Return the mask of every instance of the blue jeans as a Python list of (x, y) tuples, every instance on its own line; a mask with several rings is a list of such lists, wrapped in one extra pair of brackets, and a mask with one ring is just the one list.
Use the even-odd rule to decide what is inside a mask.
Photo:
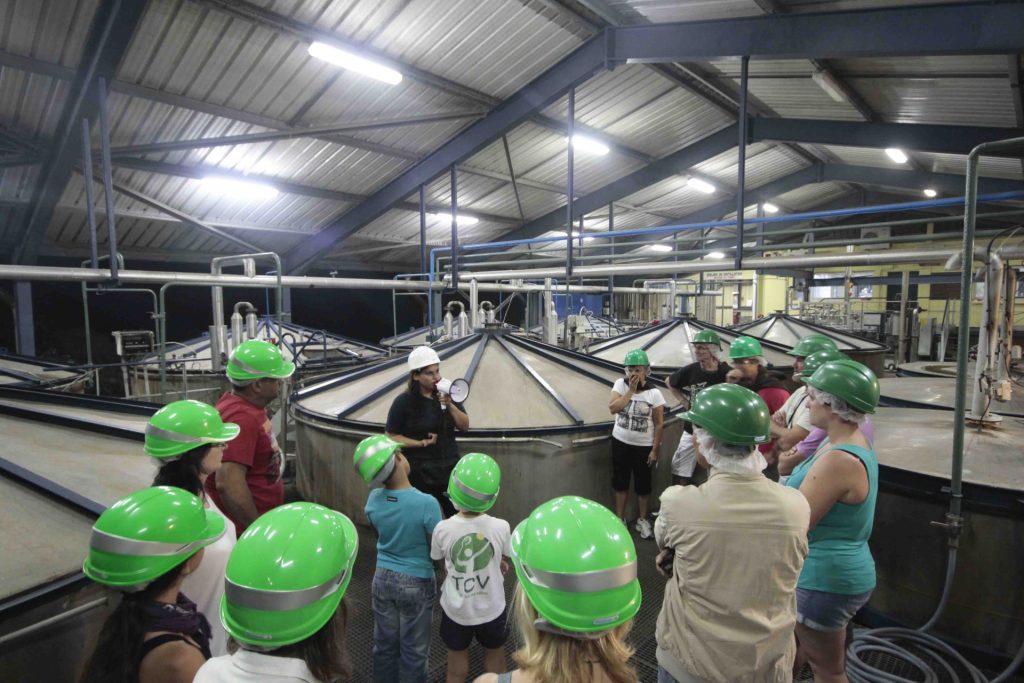
[(377, 568), (372, 583), (372, 607), (374, 615), (374, 681), (378, 683), (425, 683), (427, 679), (427, 666), (431, 633), (432, 609), (436, 591), (435, 578), (420, 578), (386, 569)]

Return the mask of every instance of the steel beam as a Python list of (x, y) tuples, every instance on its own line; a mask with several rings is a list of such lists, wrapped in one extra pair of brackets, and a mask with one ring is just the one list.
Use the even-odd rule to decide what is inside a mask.
[(315, 237), (299, 245), (284, 256), (289, 273), (305, 273), (322, 254), (327, 252), (336, 244), (402, 202), (416, 191), (419, 185), (429, 183), (452, 166), (468, 158), (554, 101), (569, 89), (587, 80), (605, 66), (605, 39), (599, 35), (586, 43), (493, 110), (487, 117), (471, 125), (410, 169), (401, 174), (356, 207), (332, 221)]
[(97, 111), (96, 95), (98, 79), (111, 79), (116, 73), (119, 64), (126, 51), (147, 4), (146, 0), (107, 0), (97, 8), (83, 48), (79, 71), (75, 75), (57, 128), (58, 132), (47, 151), (38, 181), (32, 193), (31, 205), (24, 223), (16, 256), (19, 263), (35, 263), (38, 247), (52, 218), (54, 209), (71, 175), (80, 147), (72, 142), (82, 118), (94, 118)]
[(15, 281), (14, 286), (17, 325), (16, 332), (16, 352), (22, 355), (31, 356), (36, 356), (34, 329), (34, 321), (31, 283), (27, 281)]
[[(822, 180), (917, 190), (917, 195), (926, 188), (931, 188), (943, 194), (957, 196), (963, 193), (965, 185), (965, 177), (957, 174), (935, 173), (853, 165), (825, 164), (822, 171)], [(978, 178), (979, 194), (991, 194), (1024, 190), (1022, 181), (994, 178)]]
[(905, 150), (967, 155), (977, 144), (1019, 136), (1022, 130), (1011, 128), (865, 122), (854, 122), (808, 119), (779, 119), (757, 118), (751, 121), (750, 143), (773, 140), (815, 144), (878, 148), (898, 147)]
[(1024, 51), (1024, 5), (1017, 3), (962, 3), (949, 5), (904, 7), (838, 12), (774, 15), (710, 21), (617, 27), (609, 46), (609, 61), (615, 63), (662, 63), (696, 61), (743, 55), (763, 59), (855, 58), (859, 57), (982, 54), (1010, 54)]

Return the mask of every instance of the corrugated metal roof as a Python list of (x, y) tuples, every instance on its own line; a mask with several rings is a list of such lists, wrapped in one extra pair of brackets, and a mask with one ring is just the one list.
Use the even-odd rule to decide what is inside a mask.
[(37, 0), (8, 0), (3, 11), (4, 20), (0, 25), (0, 49), (22, 56), (32, 57), (48, 62), (73, 67), (78, 64), (91, 21), (99, 4), (99, 0), (65, 0), (61, 2), (41, 2)]
[(663, 0), (609, 0), (606, 4), (622, 17), (640, 17), (652, 23), (661, 23), (723, 19), (759, 15), (763, 12), (754, 0), (678, 0), (667, 2)]
[(874, 111), (887, 121), (899, 123), (962, 124), (966, 125), (1015, 127), (1017, 125), (1012, 92), (1007, 77), (993, 78), (971, 78), (872, 79), (848, 78), (847, 82), (861, 92)]

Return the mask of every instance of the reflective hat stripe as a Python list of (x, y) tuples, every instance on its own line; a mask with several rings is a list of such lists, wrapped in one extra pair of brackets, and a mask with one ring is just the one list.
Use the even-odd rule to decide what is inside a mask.
[(523, 570), (530, 582), (538, 586), (564, 592), (579, 593), (597, 592), (622, 587), (637, 579), (637, 565), (635, 561), (618, 567), (602, 570), (578, 573), (568, 573), (550, 572), (529, 567), (525, 563), (521, 564)]
[(453, 481), (457, 489), (468, 496), (482, 502), (487, 502), (495, 498), (497, 494), (487, 494), (476, 491), (460, 481), (457, 474), (453, 473)]
[(225, 595), (228, 602), (233, 606), (264, 611), (282, 612), (303, 608), (335, 593), (340, 587), (348, 573), (347, 563), (340, 573), (321, 584), (309, 588), (289, 591), (280, 591), (262, 590), (237, 584), (225, 576)]
[(209, 437), (194, 437), (162, 429), (151, 424), (146, 424), (145, 435), (169, 441), (180, 443), (187, 443), (202, 444), (210, 441)]
[(251, 374), (264, 376), (264, 377), (268, 376), (265, 372), (257, 369), (245, 363), (241, 360), (237, 358), (237, 356), (233, 354), (229, 360), (229, 364), (233, 365), (245, 372)]
[(368, 482), (371, 488), (380, 488), (391, 475), (394, 470), (395, 459), (393, 454), (369, 482)]
[(390, 440), (382, 440), (378, 443), (368, 447), (360, 457), (356, 460), (355, 465), (356, 469), (358, 469), (370, 458), (385, 449), (400, 445), (396, 441)]
[(98, 529), (94, 528), (90, 539), (90, 547), (94, 550), (115, 554), (131, 556), (173, 556), (192, 553), (216, 541), (225, 532), (226, 528), (221, 531), (216, 537), (200, 539), (189, 543), (169, 543), (134, 539), (113, 535)]

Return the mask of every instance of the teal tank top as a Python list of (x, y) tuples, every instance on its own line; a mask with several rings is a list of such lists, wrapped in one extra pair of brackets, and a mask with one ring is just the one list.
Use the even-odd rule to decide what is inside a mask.
[(873, 449), (847, 444), (836, 446), (824, 444), (815, 455), (795, 468), (786, 485), (798, 489), (812, 466), (823, 454), (833, 450), (841, 450), (861, 460), (868, 474), (869, 491), (865, 501), (854, 505), (837, 502), (809, 533), (809, 552), (798, 582), (798, 588), (849, 595), (863, 594), (876, 586), (875, 565), (867, 543), (872, 531), (878, 487), (878, 463)]

